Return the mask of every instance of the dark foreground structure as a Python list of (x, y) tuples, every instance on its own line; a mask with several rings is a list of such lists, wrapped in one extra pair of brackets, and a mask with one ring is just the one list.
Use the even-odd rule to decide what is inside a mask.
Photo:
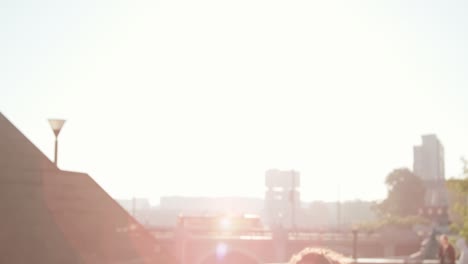
[(102, 264), (173, 263), (172, 258), (161, 251), (156, 239), (136, 221), (118, 204), (87, 174), (60, 170), (11, 123), (0, 112), (0, 263), (19, 264), (61, 264), (90, 263)]

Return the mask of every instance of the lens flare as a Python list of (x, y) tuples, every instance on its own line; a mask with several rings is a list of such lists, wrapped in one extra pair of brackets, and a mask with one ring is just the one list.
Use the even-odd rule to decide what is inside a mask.
[(230, 229), (231, 225), (231, 219), (230, 219), (226, 217), (226, 218), (221, 219), (220, 223), (220, 227), (223, 229)]
[(216, 248), (216, 255), (218, 259), (221, 259), (225, 257), (227, 253), (228, 249), (227, 245), (223, 243), (219, 243)]

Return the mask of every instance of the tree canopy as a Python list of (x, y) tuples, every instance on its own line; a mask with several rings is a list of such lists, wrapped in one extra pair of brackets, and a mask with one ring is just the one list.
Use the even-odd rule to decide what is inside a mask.
[(424, 184), (421, 179), (406, 168), (394, 169), (387, 177), (385, 181), (388, 191), (388, 195), (386, 199), (376, 206), (376, 210), (382, 215), (398, 216), (402, 217), (414, 215), (418, 214), (418, 210), (424, 206), (425, 198), (425, 189)]
[(356, 228), (363, 231), (372, 232), (377, 231), (383, 229), (387, 227), (394, 227), (406, 229), (411, 228), (415, 225), (426, 225), (430, 224), (429, 220), (420, 216), (415, 216), (417, 215), (403, 217), (387, 215), (380, 219), (371, 221), (363, 222), (354, 226)]
[(463, 165), (462, 170), (462, 176), (465, 178), (457, 179), (450, 179), (446, 181), (446, 185), (448, 190), (450, 203), (450, 216), (452, 223), (452, 229), (457, 232), (468, 241), (468, 176), (468, 162), (462, 157), (461, 161)]

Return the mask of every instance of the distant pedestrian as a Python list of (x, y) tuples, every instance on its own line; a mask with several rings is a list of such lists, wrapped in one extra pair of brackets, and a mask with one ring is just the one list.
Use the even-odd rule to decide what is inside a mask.
[(447, 236), (443, 234), (440, 238), (440, 244), (438, 256), (439, 256), (440, 264), (455, 264), (455, 252), (454, 248), (450, 243)]
[(458, 264), (468, 264), (468, 246), (467, 246), (464, 238), (461, 238), (457, 240), (456, 245), (459, 251), (460, 255), (458, 262)]

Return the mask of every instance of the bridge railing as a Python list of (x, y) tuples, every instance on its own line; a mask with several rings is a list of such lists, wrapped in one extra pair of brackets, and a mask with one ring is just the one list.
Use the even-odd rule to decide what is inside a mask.
[(187, 228), (183, 229), (169, 228), (149, 228), (149, 230), (152, 234), (158, 238), (163, 239), (171, 239), (175, 237), (177, 232), (181, 231), (188, 235), (192, 237), (205, 238), (230, 238), (228, 237), (237, 238), (245, 238), (243, 239), (256, 238), (271, 239), (273, 235), (272, 231), (268, 230), (260, 229), (232, 230), (222, 230), (203, 228), (195, 228), (191, 229)]
[[(359, 258), (357, 259), (348, 259), (343, 263), (348, 264), (440, 264), (439, 260), (418, 260), (402, 259), (380, 258)], [(287, 263), (264, 263), (267, 264), (289, 264)]]
[[(355, 236), (351, 233), (347, 233), (343, 232), (337, 233), (324, 233), (310, 232), (304, 231), (306, 232), (288, 232), (288, 236), (290, 240), (324, 240), (343, 241), (352, 240)], [(358, 239), (367, 241), (372, 240), (376, 240), (381, 238), (381, 234), (376, 233), (372, 234), (359, 233), (356, 234)]]
[[(224, 230), (204, 228), (186, 228), (182, 229), (163, 227), (153, 227), (148, 228), (151, 233), (158, 238), (163, 239), (170, 239), (174, 238), (176, 233), (181, 230), (192, 237), (207, 238), (227, 238), (258, 239), (272, 239), (276, 231), (268, 229), (254, 229), (232, 230)], [(350, 232), (319, 232), (311, 230), (299, 230), (295, 231), (289, 230), (282, 230), (284, 236), (290, 240), (313, 240), (336, 241), (348, 241), (353, 239), (353, 234)], [(371, 241), (381, 239), (381, 234), (375, 233), (370, 234), (366, 233), (357, 233), (357, 239), (360, 240)]]

